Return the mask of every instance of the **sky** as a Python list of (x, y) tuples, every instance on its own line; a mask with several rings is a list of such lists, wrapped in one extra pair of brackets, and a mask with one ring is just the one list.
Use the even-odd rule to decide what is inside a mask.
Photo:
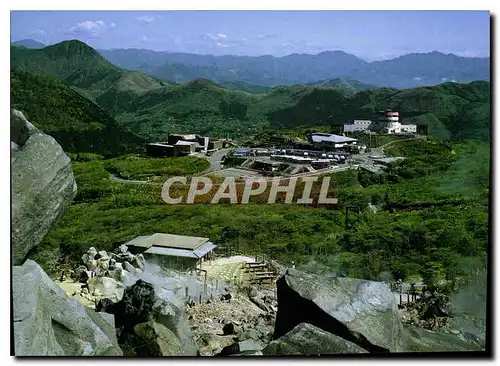
[(33, 39), (48, 45), (71, 39), (78, 39), (97, 49), (130, 48), (140, 48), (161, 51), (221, 55), (266, 55), (283, 56), (294, 53), (304, 53), (315, 54), (326, 51), (340, 50), (350, 53), (368, 61), (389, 59), (408, 53), (437, 51), (469, 57), (488, 57), (490, 53), (490, 20), (488, 11), (156, 11), (11, 11), (11, 40)]

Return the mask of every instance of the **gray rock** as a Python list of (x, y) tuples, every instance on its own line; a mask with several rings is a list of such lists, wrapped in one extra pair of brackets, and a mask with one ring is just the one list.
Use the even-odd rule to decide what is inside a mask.
[(40, 132), (36, 127), (27, 120), (23, 113), (17, 110), (11, 109), (11, 141), (17, 145), (21, 147), (24, 145), (32, 134)]
[(197, 346), (192, 333), (185, 316), (185, 312), (180, 309), (170, 302), (163, 300), (159, 300), (155, 303), (153, 317), (154, 321), (163, 325), (170, 329), (177, 337), (181, 342), (183, 346), (183, 353), (187, 356), (196, 356), (198, 352)]
[(125, 278), (125, 270), (124, 270), (120, 268), (114, 268), (116, 269), (108, 270), (108, 276), (112, 278), (119, 282), (123, 282)]
[(180, 341), (172, 331), (162, 324), (150, 321), (150, 322), (138, 324), (134, 327), (134, 331), (140, 339), (140, 345), (136, 346), (135, 349), (137, 356), (187, 356), (184, 353), (183, 347)]
[(96, 289), (98, 294), (104, 297), (109, 299), (114, 302), (117, 302), (121, 300), (123, 296), (125, 288), (123, 284), (117, 281), (113, 278), (107, 277), (95, 277), (87, 281), (88, 285), (91, 292), (96, 293)]
[(141, 254), (139, 254), (135, 256), (133, 264), (134, 264), (139, 268), (142, 270), (144, 270), (146, 262), (144, 256)]
[(114, 316), (115, 315), (104, 312), (99, 312), (99, 313), (108, 324), (110, 324), (113, 329), (115, 328), (115, 321)]
[(127, 261), (123, 262), (123, 268), (127, 271), (128, 271), (132, 273), (136, 273), (136, 271), (134, 267)]
[(121, 244), (123, 245), (120, 245), (118, 249), (120, 250), (118, 251), (125, 254), (126, 252), (127, 254), (128, 248), (125, 244)]
[(421, 328), (414, 327), (410, 325), (405, 324), (401, 336), (401, 340), (404, 352), (450, 352), (473, 351), (484, 351), (484, 348), (482, 344), (471, 338), (465, 338), (460, 333), (457, 335), (450, 333), (440, 332), (436, 332)]
[(227, 346), (222, 349), (218, 356), (228, 356), (237, 355), (243, 353), (254, 352), (262, 350), (262, 346), (256, 341), (250, 339), (238, 342), (237, 342)]
[(95, 258), (98, 253), (95, 247), (90, 247), (87, 252), (87, 253), (90, 257), (91, 259), (95, 259)]
[(261, 351), (263, 347), (255, 340), (251, 339), (247, 339), (238, 343), (240, 352), (255, 351)]
[(14, 266), (12, 272), (14, 324), (14, 343), (16, 356), (78, 356), (89, 355), (98, 356), (121, 356), (122, 352), (117, 343), (115, 331), (102, 317), (92, 310), (84, 307), (77, 300), (69, 299), (63, 290), (51, 280), (36, 262), (28, 260), (21, 266)]
[(104, 261), (108, 261), (110, 260), (110, 256), (108, 255), (106, 251), (103, 250), (98, 252), (99, 258), (99, 260)]
[(285, 275), (277, 281), (278, 309), (275, 326), (274, 339), (281, 337), (301, 323), (308, 323), (356, 344), (370, 352), (395, 352), (402, 351), (399, 342), (402, 329), (402, 324), (395, 298), (388, 286), (383, 283), (343, 277), (331, 278), (326, 278), (304, 273), (294, 269), (289, 269)]
[(351, 342), (323, 330), (310, 324), (305, 323), (301, 323), (292, 330), (276, 340), (274, 340), (266, 346), (262, 352), (266, 356), (310, 355), (343, 354), (368, 353), (366, 350)]
[(108, 270), (109, 268), (109, 259), (107, 260), (100, 258), (97, 262), (97, 267), (103, 271), (104, 272)]
[(76, 194), (77, 188), (69, 158), (53, 138), (40, 132), (24, 118), (21, 112), (11, 111), (11, 130), (13, 141), (21, 147), (12, 153), (11, 161), (12, 195), (12, 260), (14, 265), (21, 264), (29, 252), (40, 243), (56, 219), (66, 211)]
[(222, 336), (210, 333), (204, 333), (199, 336), (198, 343), (201, 356), (212, 356), (220, 353), (224, 349), (234, 344), (233, 336)]

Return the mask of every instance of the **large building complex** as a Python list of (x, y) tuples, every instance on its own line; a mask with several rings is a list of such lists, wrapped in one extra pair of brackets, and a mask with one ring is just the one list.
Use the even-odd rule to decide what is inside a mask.
[(416, 133), (417, 131), (417, 125), (413, 124), (402, 124), (399, 120), (399, 112), (388, 109), (387, 110), (379, 112), (378, 117), (376, 121), (366, 120), (354, 120), (353, 123), (344, 125), (344, 132), (349, 132), (370, 131), (389, 134)]

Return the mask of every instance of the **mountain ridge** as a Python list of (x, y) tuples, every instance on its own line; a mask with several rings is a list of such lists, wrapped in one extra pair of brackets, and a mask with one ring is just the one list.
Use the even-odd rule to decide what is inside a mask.
[(489, 80), (490, 57), (464, 57), (453, 54), (436, 51), (421, 53), (411, 53), (388, 60), (369, 62), (343, 51), (325, 51), (317, 54), (297, 53), (279, 57), (270, 55), (250, 56), (223, 55), (219, 56), (189, 53), (165, 52), (140, 49), (98, 50), (98, 52), (113, 63), (121, 67), (138, 70), (160, 78), (177, 82), (184, 82), (201, 77), (208, 78), (220, 83), (238, 82), (269, 87), (280, 85), (305, 84), (335, 78), (354, 79), (362, 83), (383, 87), (404, 88), (439, 84), (444, 81), (470, 82), (474, 80)]
[[(220, 84), (209, 78), (195, 78), (184, 84), (176, 84), (155, 79), (140, 72), (125, 70), (110, 64), (89, 47), (76, 43), (50, 46), (51, 63), (47, 63), (47, 48), (40, 50), (30, 50), (15, 47), (14, 62), (22, 66), (51, 74), (58, 73), (64, 83), (93, 100), (113, 116), (123, 127), (128, 128), (149, 141), (163, 141), (168, 133), (183, 130), (223, 138), (229, 133), (235, 137), (247, 136), (269, 128), (287, 128), (318, 126), (339, 126), (353, 119), (374, 118), (378, 109), (395, 108), (401, 112), (403, 119), (416, 119), (419, 124), (428, 125), (430, 133), (442, 140), (473, 136), (483, 139), (489, 139), (490, 114), (489, 108), (491, 87), (489, 81), (477, 81), (463, 84), (451, 83), (407, 89), (389, 88), (374, 88), (370, 85), (348, 78), (327, 79), (307, 85), (303, 83), (277, 86), (252, 93), (246, 90), (236, 90), (234, 85)], [(246, 84), (237, 84), (236, 88), (246, 89)], [(91, 63), (84, 63), (84, 59), (91, 59)]]

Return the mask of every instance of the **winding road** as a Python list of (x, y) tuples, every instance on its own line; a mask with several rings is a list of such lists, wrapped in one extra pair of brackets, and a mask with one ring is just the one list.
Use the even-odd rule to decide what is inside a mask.
[[(292, 176), (299, 178), (299, 177), (312, 176), (348, 170), (356, 166), (368, 164), (371, 160), (368, 156), (385, 156), (384, 149), (393, 144), (397, 143), (421, 139), (425, 139), (425, 136), (418, 136), (413, 138), (391, 141), (376, 148), (372, 148), (369, 154), (367, 153), (361, 154), (356, 157), (361, 160), (361, 164), (353, 164), (354, 166), (349, 165), (338, 167), (334, 169), (319, 169), (313, 172), (302, 173)], [(205, 175), (209, 173), (221, 170), (222, 164), (222, 158), (230, 152), (233, 148), (225, 148), (215, 152), (210, 156), (204, 156), (210, 163), (210, 167), (199, 174), (201, 175)], [(123, 179), (113, 174), (110, 174), (110, 178), (114, 181), (125, 184), (153, 184), (156, 182), (136, 180), (129, 180)], [(265, 180), (269, 181), (273, 179), (273, 177), (266, 177)], [(281, 179), (285, 179), (285, 177), (280, 177)]]

